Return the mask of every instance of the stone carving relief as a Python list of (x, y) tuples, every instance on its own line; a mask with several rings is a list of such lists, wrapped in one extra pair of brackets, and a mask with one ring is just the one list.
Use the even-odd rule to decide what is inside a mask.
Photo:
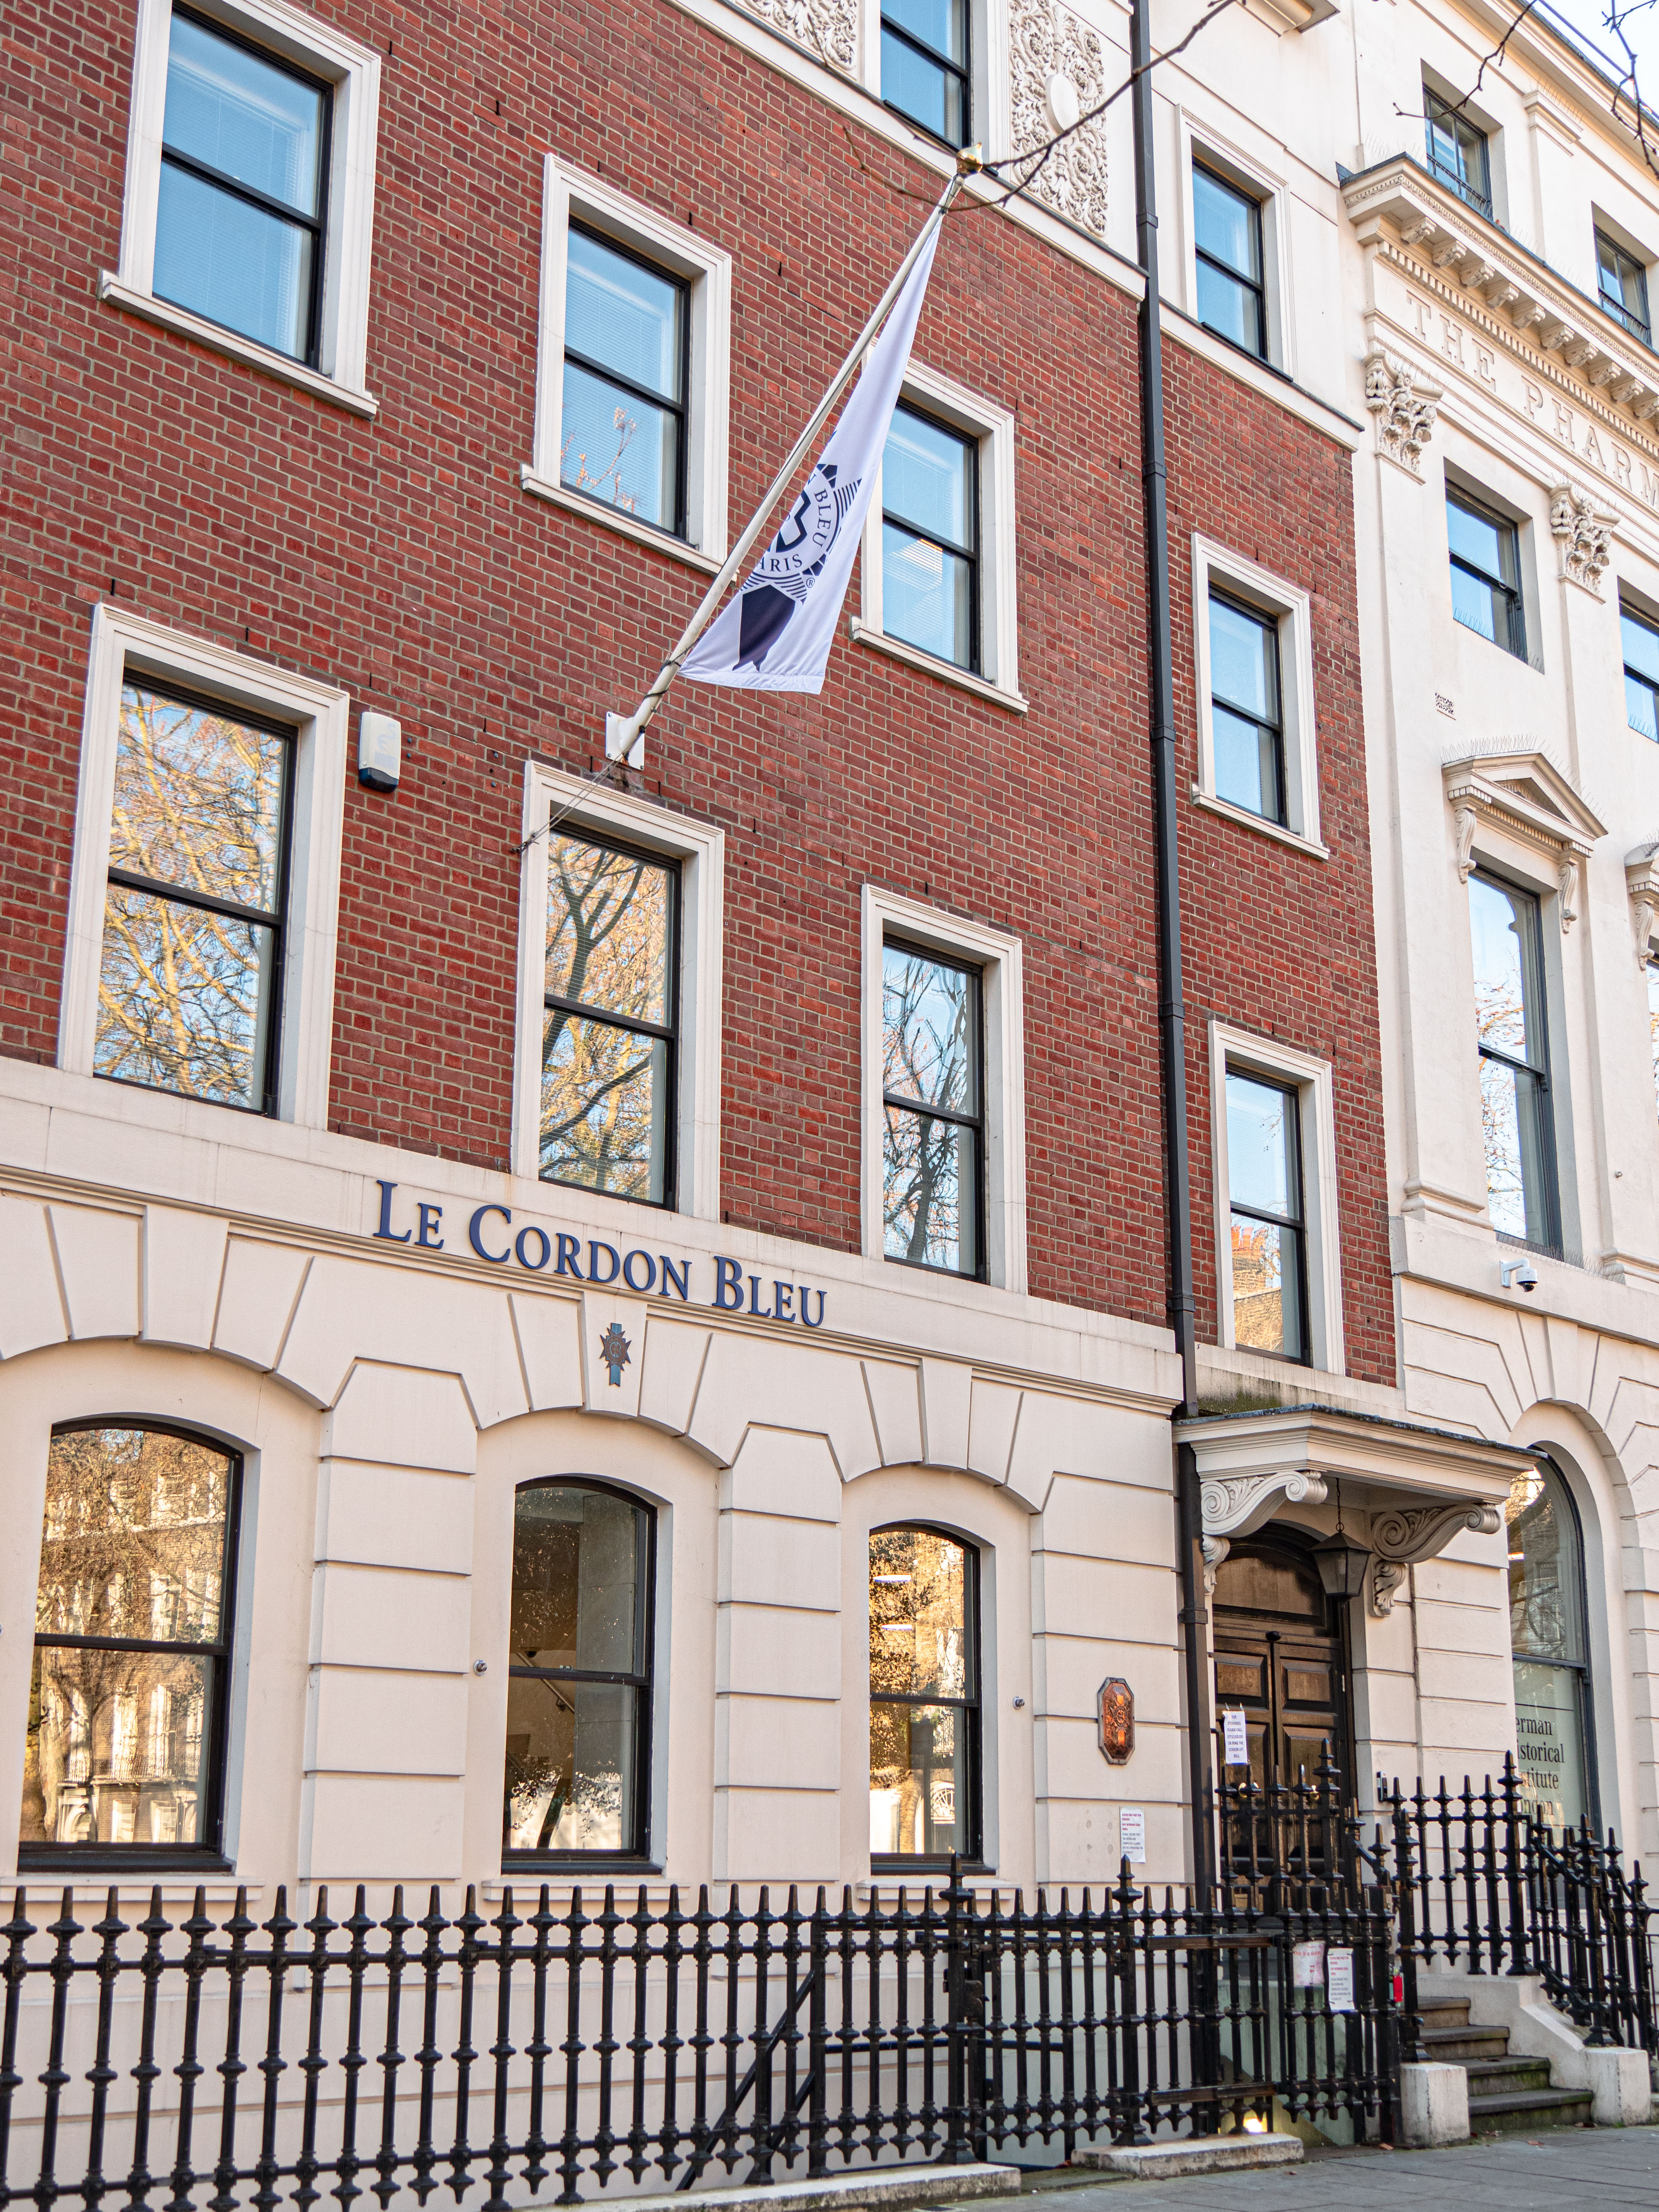
[(1611, 562), (1613, 530), (1617, 518), (1598, 509), (1588, 494), (1579, 487), (1564, 483), (1553, 489), (1550, 515), (1552, 532), (1560, 550), (1561, 575), (1601, 598), (1601, 580)]
[(1433, 434), (1441, 393), (1435, 387), (1416, 388), (1417, 372), (1413, 365), (1382, 349), (1376, 349), (1364, 359), (1366, 404), (1376, 422), (1378, 452), (1420, 477), (1420, 455)]
[(1650, 842), (1636, 848), (1627, 855), (1626, 868), (1628, 892), (1632, 904), (1636, 938), (1636, 954), (1638, 969), (1645, 972), (1656, 934), (1659, 933), (1659, 842)]
[[(1013, 0), (1011, 46), (1012, 142), (1017, 155), (1067, 130), (1104, 99), (1108, 91), (1103, 48), (1099, 36), (1059, 0)], [(1103, 237), (1107, 228), (1107, 140), (1104, 118), (1089, 122), (1058, 144), (1033, 178), (1031, 195), (1089, 232)]]
[(833, 67), (849, 75), (854, 71), (859, 0), (742, 0), (749, 11)]
[(1251, 1534), (1273, 1516), (1280, 1504), (1323, 1504), (1328, 1492), (1323, 1477), (1312, 1472), (1285, 1470), (1261, 1474), (1207, 1477), (1201, 1482), (1201, 1547), (1206, 1588), (1213, 1592), (1217, 1571), (1230, 1553), (1231, 1538)]
[(1368, 1582), (1367, 1608), (1373, 1618), (1385, 1619), (1391, 1612), (1395, 1592), (1405, 1578), (1407, 1568), (1440, 1554), (1457, 1534), (1466, 1530), (1485, 1534), (1495, 1534), (1503, 1523), (1497, 1507), (1462, 1502), (1395, 1509), (1372, 1515), (1370, 1541), (1375, 1558)]

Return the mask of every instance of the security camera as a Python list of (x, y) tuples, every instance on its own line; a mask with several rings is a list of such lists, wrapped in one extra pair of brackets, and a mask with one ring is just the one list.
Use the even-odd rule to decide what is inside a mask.
[(1504, 1288), (1517, 1287), (1525, 1293), (1530, 1294), (1536, 1288), (1539, 1279), (1530, 1264), (1524, 1262), (1504, 1263), (1500, 1266), (1501, 1282)]

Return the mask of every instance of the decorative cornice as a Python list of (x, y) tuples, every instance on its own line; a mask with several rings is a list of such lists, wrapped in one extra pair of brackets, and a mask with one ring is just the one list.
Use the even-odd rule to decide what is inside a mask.
[(1618, 517), (1598, 507), (1587, 492), (1578, 486), (1565, 481), (1553, 488), (1550, 519), (1552, 533), (1559, 545), (1562, 580), (1576, 583), (1598, 599), (1601, 598), (1601, 581), (1612, 560), (1612, 540)]
[(1069, 131), (1035, 177), (1030, 192), (1083, 229), (1103, 238), (1107, 228), (1107, 132), (1103, 118), (1074, 130), (1079, 116), (1103, 102), (1107, 91), (1103, 45), (1099, 34), (1060, 0), (1013, 0), (1011, 27), (1011, 86), (1012, 141), (1017, 155), (1036, 147), (1060, 131)]
[(1440, 1554), (1457, 1534), (1468, 1531), (1486, 1534), (1495, 1534), (1503, 1524), (1500, 1512), (1495, 1505), (1464, 1501), (1447, 1504), (1397, 1508), (1371, 1516), (1370, 1547), (1375, 1557), (1367, 1588), (1368, 1609), (1373, 1618), (1385, 1619), (1392, 1609), (1394, 1591), (1404, 1579), (1407, 1568)]
[(1560, 924), (1565, 935), (1577, 917), (1575, 901), (1578, 868), (1606, 830), (1565, 776), (1538, 746), (1459, 757), (1443, 764), (1443, 786), (1453, 814), (1459, 879), (1466, 882), (1474, 867), (1474, 842), (1482, 822), (1543, 850), (1557, 866)]
[(1425, 384), (1417, 389), (1419, 372), (1414, 365), (1379, 346), (1368, 352), (1364, 359), (1366, 405), (1376, 423), (1377, 453), (1398, 464), (1421, 481), (1420, 455), (1431, 436), (1443, 393), (1437, 386)]
[(1550, 371), (1552, 353), (1582, 374), (1587, 392), (1576, 378), (1553, 377), (1589, 409), (1624, 430), (1623, 419), (1599, 398), (1602, 393), (1640, 422), (1659, 415), (1659, 370), (1600, 305), (1522, 252), (1495, 222), (1481, 216), (1404, 155), (1353, 178), (1343, 188), (1344, 203), (1359, 239), (1407, 267), (1415, 264), (1438, 290), (1444, 289), (1510, 350), (1538, 369)]

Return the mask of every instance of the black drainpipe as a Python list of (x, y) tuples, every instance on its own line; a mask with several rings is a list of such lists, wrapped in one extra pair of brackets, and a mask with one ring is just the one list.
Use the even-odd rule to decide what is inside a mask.
[[(1169, 1249), (1169, 1310), (1182, 1367), (1182, 1417), (1196, 1415), (1198, 1405), (1177, 822), (1177, 763), (1173, 701), (1170, 598), (1149, 0), (1134, 0), (1131, 32), (1138, 243), (1146, 289), (1139, 315), (1140, 395), (1150, 629), (1151, 730), (1155, 800), (1160, 1035)], [(1212, 1878), (1212, 1845), (1208, 1814), (1210, 1764), (1206, 1637), (1207, 1620), (1200, 1554), (1201, 1510), (1195, 1455), (1190, 1446), (1177, 1443), (1175, 1455), (1184, 1656), (1193, 1881), (1202, 1887)]]

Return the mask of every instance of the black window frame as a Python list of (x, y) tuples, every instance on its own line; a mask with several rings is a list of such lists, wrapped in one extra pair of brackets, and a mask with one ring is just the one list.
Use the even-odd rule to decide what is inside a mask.
[[(1593, 228), (1596, 256), (1598, 302), (1631, 335), (1651, 350), (1652, 345), (1651, 316), (1646, 267), (1639, 258), (1597, 225)], [(1607, 290), (1607, 272), (1603, 264), (1603, 253), (1610, 254), (1618, 264), (1625, 264), (1618, 272), (1621, 282), (1626, 271), (1635, 277), (1643, 304), (1639, 313), (1627, 307), (1621, 291), (1616, 297)]]
[(663, 1195), (659, 1199), (599, 1188), (543, 1173), (540, 1165), (540, 1128), (538, 1125), (538, 1180), (551, 1187), (574, 1188), (599, 1198), (650, 1206), (670, 1212), (678, 1211), (678, 1134), (681, 1043), (681, 963), (684, 883), (682, 859), (591, 829), (582, 822), (551, 821), (559, 810), (555, 806), (550, 815), (549, 855), (556, 836), (562, 836), (663, 870), (672, 884), (667, 972), (668, 1024), (658, 1025), (546, 991), (545, 984), (546, 947), (552, 896), (550, 884), (543, 922), (543, 1011), (555, 1011), (577, 1019), (596, 1022), (663, 1041), (667, 1045), (664, 1119)]
[(882, 1087), (883, 1140), (884, 1148), (886, 1109), (891, 1106), (923, 1120), (944, 1121), (975, 1131), (975, 1263), (971, 1270), (944, 1267), (883, 1251), (887, 1262), (959, 1280), (986, 1281), (988, 1262), (987, 1206), (988, 1146), (984, 1000), (985, 965), (891, 932), (883, 933), (883, 955), (890, 949), (968, 975), (975, 985), (974, 1038), (978, 1114), (970, 1115), (927, 1104)]
[(57, 1423), (51, 1437), (112, 1429), (173, 1437), (219, 1455), (228, 1463), (220, 1603), (220, 1638), (214, 1643), (122, 1637), (84, 1637), (34, 1631), (31, 1651), (45, 1647), (155, 1651), (213, 1660), (213, 1713), (203, 1728), (209, 1758), (203, 1795), (202, 1840), (191, 1844), (159, 1844), (149, 1839), (122, 1843), (18, 1842), (18, 1874), (31, 1869), (213, 1873), (231, 1870), (223, 1846), (233, 1678), (236, 1663), (238, 1589), (244, 1477), (244, 1455), (216, 1436), (179, 1423), (109, 1414)]
[[(168, 17), (180, 16), (211, 35), (240, 48), (323, 95), (316, 216), (311, 216), (167, 144), (163, 123), (160, 160), (222, 192), (313, 235), (313, 251), (306, 350), (298, 356), (182, 301), (170, 302), (277, 356), (319, 372), (334, 125), (336, 85), (216, 20), (174, 1)], [(169, 298), (157, 289), (157, 298)]]
[[(650, 1863), (652, 1743), (655, 1683), (655, 1611), (658, 1512), (653, 1503), (620, 1486), (586, 1473), (532, 1477), (514, 1486), (514, 1555), (516, 1559), (516, 1502), (522, 1492), (540, 1489), (576, 1489), (611, 1496), (630, 1506), (641, 1518), (636, 1524), (636, 1568), (642, 1598), (636, 1623), (635, 1650), (643, 1659), (643, 1671), (525, 1668), (513, 1664), (509, 1641), (507, 1678), (624, 1684), (636, 1692), (634, 1794), (635, 1813), (634, 1841), (629, 1848), (586, 1850), (514, 1850), (506, 1846), (507, 1797), (502, 1791), (502, 1870), (539, 1868), (655, 1872)], [(513, 1563), (509, 1561), (508, 1614), (511, 1620)]]
[(1269, 359), (1269, 329), (1267, 289), (1267, 270), (1261, 199), (1194, 152), (1192, 168), (1244, 205), (1249, 212), (1261, 276), (1254, 276), (1206, 251), (1194, 241), (1194, 259), (1253, 295), (1255, 309), (1258, 343), (1254, 347), (1242, 344), (1230, 333), (1212, 324), (1201, 321), (1200, 325), (1250, 357), (1266, 362)]
[[(1521, 902), (1529, 941), (1522, 946), (1522, 1032), (1535, 1029), (1540, 1055), (1535, 1063), (1488, 1046), (1477, 1036), (1477, 1056), (1528, 1075), (1535, 1083), (1539, 1103), (1540, 1203), (1549, 1237), (1540, 1240), (1497, 1230), (1500, 1243), (1560, 1258), (1563, 1251), (1556, 1133), (1554, 1128), (1550, 1042), (1551, 1024), (1547, 979), (1543, 957), (1542, 902), (1538, 891), (1480, 865), (1471, 870), (1470, 881), (1484, 883), (1501, 891), (1506, 898)], [(1529, 1021), (1525, 995), (1529, 975), (1536, 981), (1536, 1024)], [(1525, 1146), (1522, 1146), (1523, 1204), (1525, 1200)]]
[[(1536, 1453), (1537, 1465), (1547, 1481), (1553, 1478), (1557, 1497), (1565, 1504), (1566, 1522), (1574, 1548), (1574, 1581), (1583, 1657), (1578, 1661), (1556, 1660), (1511, 1650), (1511, 1668), (1517, 1663), (1557, 1668), (1577, 1677), (1579, 1692), (1577, 1704), (1585, 1800), (1585, 1818), (1593, 1834), (1600, 1834), (1600, 1784), (1595, 1723), (1594, 1675), (1589, 1657), (1590, 1615), (1589, 1608), (1586, 1554), (1583, 1523), (1576, 1499), (1558, 1462), (1548, 1452)], [(1506, 1521), (1506, 1548), (1510, 1530)]]
[[(123, 671), (119, 690), (140, 689), (184, 707), (198, 709), (286, 741), (289, 747), (284, 774), (276, 868), (277, 908), (270, 911), (204, 894), (173, 882), (111, 866), (106, 868), (106, 884), (173, 902), (271, 927), (274, 936), (263, 1088), (258, 1105), (245, 1105), (235, 1100), (205, 1098), (195, 1093), (95, 1070), (96, 1079), (267, 1119), (278, 1119), (287, 979), (292, 843), (300, 732), (296, 726), (192, 689), (129, 669)], [(100, 926), (100, 971), (104, 939)]]
[[(903, 1532), (929, 1534), (956, 1546), (963, 1554), (963, 1618), (969, 1652), (969, 1691), (961, 1699), (921, 1692), (878, 1696), (869, 1685), (866, 1654), (866, 1711), (877, 1705), (950, 1705), (963, 1715), (963, 1761), (969, 1813), (963, 1849), (957, 1856), (966, 1871), (987, 1871), (983, 1859), (981, 1606), (981, 1547), (953, 1528), (921, 1520), (900, 1519), (871, 1528), (866, 1541), (866, 1604), (871, 1570), (870, 1543), (878, 1534)], [(872, 1853), (869, 1857), (872, 1878), (950, 1869), (952, 1855), (934, 1853)]]
[(937, 143), (957, 150), (973, 143), (973, 24), (974, 0), (963, 0), (963, 60), (959, 64), (921, 40), (882, 9), (878, 25), (878, 36), (890, 35), (933, 66), (957, 81), (960, 90), (963, 125), (961, 139), (954, 141), (933, 131), (931, 125), (891, 100), (883, 86), (883, 105)]
[(902, 397), (895, 406), (895, 415), (905, 414), (946, 434), (964, 447), (968, 458), (970, 495), (968, 502), (972, 533), (971, 545), (958, 544), (890, 508), (886, 503), (886, 476), (884, 471), (882, 521), (963, 561), (969, 570), (969, 659), (965, 663), (952, 660), (913, 641), (890, 628), (884, 603), (883, 632), (945, 667), (981, 675), (981, 635), (982, 544), (981, 438)]
[[(1487, 220), (1494, 220), (1489, 135), (1469, 118), (1461, 105), (1425, 86), (1425, 164), (1430, 174)], [(1478, 185), (1468, 178), (1462, 168), (1452, 168), (1437, 154), (1434, 132), (1437, 123), (1451, 132), (1466, 168), (1469, 149), (1462, 134), (1465, 133), (1479, 151), (1481, 176)]]
[(574, 362), (585, 374), (618, 390), (641, 404), (674, 416), (678, 427), (672, 528), (620, 507), (617, 502), (559, 478), (561, 489), (591, 501), (596, 507), (629, 515), (629, 520), (683, 542), (689, 542), (689, 453), (690, 437), (690, 337), (693, 280), (594, 224), (571, 216), (568, 229), (674, 287), (680, 297), (678, 398), (672, 400), (574, 348), (565, 336), (560, 367), (562, 408), (564, 364)]
[[(1449, 566), (1476, 579), (1491, 590), (1504, 606), (1505, 635), (1487, 641), (1530, 665), (1521, 570), (1519, 526), (1510, 518), (1449, 480), (1444, 489), (1447, 502), (1499, 531), (1515, 571), (1510, 578), (1501, 573), (1495, 574), (1456, 552), (1449, 543)], [(1471, 634), (1484, 637), (1485, 633), (1471, 629)], [(1470, 625), (1459, 622), (1458, 627), (1470, 629)]]
[[(1620, 602), (1621, 629), (1621, 664), (1625, 680), (1627, 685), (1633, 682), (1647, 693), (1650, 702), (1656, 731), (1659, 731), (1659, 678), (1632, 665), (1623, 653), (1623, 624), (1627, 620), (1651, 634), (1659, 647), (1659, 624), (1627, 603), (1621, 596)], [(1627, 726), (1645, 738), (1650, 735), (1638, 725), (1630, 721), (1627, 704)]]
[[(1301, 1340), (1297, 1351), (1249, 1346), (1238, 1347), (1291, 1364), (1311, 1366), (1313, 1360), (1313, 1330), (1310, 1292), (1308, 1200), (1302, 1124), (1304, 1085), (1278, 1072), (1230, 1059), (1224, 1063), (1222, 1107), (1226, 1113), (1225, 1080), (1235, 1077), (1281, 1094), (1289, 1103), (1291, 1110), (1285, 1115), (1287, 1185), (1297, 1200), (1297, 1212), (1282, 1216), (1261, 1206), (1240, 1201), (1233, 1195), (1231, 1160), (1230, 1156), (1227, 1198), (1229, 1218), (1228, 1278), (1230, 1304), (1234, 1295), (1231, 1223), (1235, 1214), (1275, 1227), (1288, 1234), (1296, 1276), (1297, 1306)], [(1284, 1269), (1284, 1243), (1281, 1240), (1281, 1280)]]
[[(1279, 708), (1277, 721), (1249, 714), (1237, 702), (1224, 697), (1215, 689), (1215, 655), (1212, 643), (1209, 651), (1212, 768), (1215, 767), (1214, 715), (1218, 706), (1238, 720), (1255, 721), (1259, 733), (1266, 732), (1272, 738), (1275, 782), (1273, 795), (1277, 811), (1258, 817), (1283, 829), (1289, 826), (1284, 672), (1280, 635), (1282, 618), (1253, 605), (1236, 592), (1227, 591), (1212, 578), (1208, 583), (1206, 608), (1218, 602), (1272, 635), (1274, 666), (1274, 686)], [(1254, 812), (1241, 802), (1228, 799), (1224, 803), (1239, 806), (1242, 811)], [(1222, 798), (1218, 775), (1216, 796)]]

